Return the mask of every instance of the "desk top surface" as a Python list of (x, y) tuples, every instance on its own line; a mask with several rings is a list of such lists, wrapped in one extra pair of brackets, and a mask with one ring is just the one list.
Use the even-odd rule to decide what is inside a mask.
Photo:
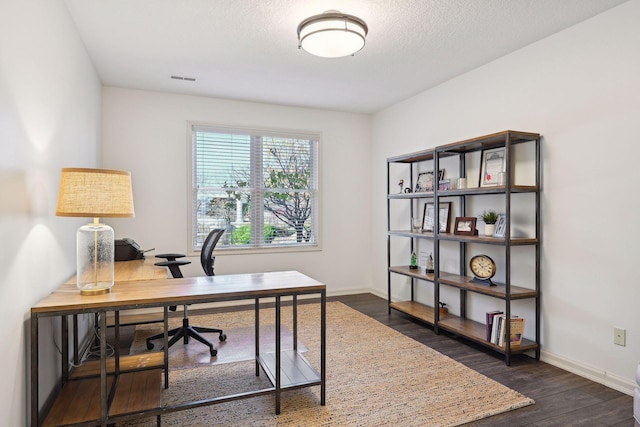
[(31, 308), (31, 314), (54, 314), (62, 312), (80, 312), (173, 305), (267, 297), (279, 295), (291, 295), (299, 293), (316, 293), (327, 289), (324, 284), (296, 271), (275, 272), (193, 277), (176, 279), (170, 278), (160, 278), (149, 280), (132, 280), (116, 282), (108, 294), (85, 296), (81, 295), (74, 283), (66, 283)]

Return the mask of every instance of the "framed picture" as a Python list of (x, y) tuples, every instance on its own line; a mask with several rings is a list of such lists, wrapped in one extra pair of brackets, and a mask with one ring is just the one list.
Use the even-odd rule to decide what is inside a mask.
[(434, 177), (433, 172), (424, 172), (418, 174), (418, 178), (416, 182), (415, 192), (422, 192), (433, 191), (434, 185)]
[[(435, 183), (434, 174), (431, 170), (430, 172), (423, 172), (418, 174), (418, 178), (416, 182), (416, 186), (414, 192), (427, 192), (434, 191), (434, 187)], [(445, 169), (440, 169), (438, 175), (439, 175), (438, 180), (442, 180), (444, 177)]]
[(438, 190), (441, 191), (450, 190), (451, 188), (451, 180), (449, 179), (444, 179), (439, 181)]
[(501, 173), (506, 172), (506, 147), (498, 147), (498, 148), (482, 150), (481, 159), (480, 178), (479, 187), (491, 187), (500, 185), (499, 178)]
[(495, 230), (493, 236), (493, 237), (502, 238), (504, 238), (506, 233), (506, 229), (507, 221), (506, 214), (500, 214), (499, 217), (498, 222), (497, 220)]
[(423, 213), (423, 231), (434, 231), (435, 214), (434, 203), (425, 203)]
[[(439, 233), (449, 233), (450, 215), (451, 202), (442, 202), (439, 206), (439, 213), (438, 217), (439, 223)], [(434, 231), (435, 219), (435, 207), (434, 203), (425, 203), (423, 215), (423, 231)]]
[(472, 236), (476, 234), (476, 225), (477, 217), (456, 217), (455, 224), (454, 234), (461, 235), (470, 235)]
[(450, 233), (450, 214), (451, 202), (441, 202), (439, 205), (439, 233)]

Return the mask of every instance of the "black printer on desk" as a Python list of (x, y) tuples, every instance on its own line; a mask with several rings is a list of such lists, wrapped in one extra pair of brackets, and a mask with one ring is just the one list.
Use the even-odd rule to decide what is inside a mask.
[(138, 244), (132, 239), (128, 238), (120, 239), (114, 241), (115, 246), (114, 261), (126, 261), (144, 259), (144, 253), (154, 249), (144, 250), (146, 251), (141, 250)]

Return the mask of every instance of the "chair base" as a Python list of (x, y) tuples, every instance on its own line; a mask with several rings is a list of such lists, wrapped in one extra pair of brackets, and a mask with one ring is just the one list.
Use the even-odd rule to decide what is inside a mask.
[[(193, 338), (196, 340), (209, 347), (210, 354), (214, 358), (217, 354), (217, 350), (213, 348), (213, 345), (200, 333), (218, 333), (220, 342), (225, 341), (227, 337), (221, 329), (201, 327), (194, 326), (190, 326), (188, 318), (183, 318), (183, 323), (182, 327), (172, 329), (167, 333), (171, 338), (168, 343), (168, 347), (170, 347), (182, 338), (185, 345), (189, 343), (189, 338)], [(154, 344), (150, 341), (154, 340), (164, 338), (164, 332), (150, 337), (146, 341), (148, 350), (154, 349)]]

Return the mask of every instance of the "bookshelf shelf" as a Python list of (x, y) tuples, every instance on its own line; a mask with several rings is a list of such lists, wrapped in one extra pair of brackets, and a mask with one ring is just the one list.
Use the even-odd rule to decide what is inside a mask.
[(396, 310), (404, 313), (428, 324), (433, 325), (435, 321), (435, 312), (434, 308), (424, 304), (414, 301), (399, 301), (399, 302), (390, 303), (390, 307)]
[[(473, 282), (473, 278), (468, 276), (463, 276), (446, 273), (441, 273), (439, 277), (439, 283), (474, 292), (502, 299), (506, 299), (509, 294), (507, 293), (506, 284), (494, 283), (497, 286), (490, 286)], [(510, 296), (511, 300), (529, 298), (533, 298), (537, 296), (537, 292), (533, 289), (532, 289), (510, 285)]]
[[(120, 372), (125, 372), (159, 368), (164, 367), (164, 353), (160, 351), (161, 352), (146, 353), (135, 355), (120, 356)], [(100, 375), (100, 360), (87, 361), (73, 370), (70, 376), (71, 379), (76, 379)], [(115, 372), (115, 359), (111, 358), (107, 360), (107, 373), (111, 374)]]
[[(507, 349), (503, 346), (501, 347), (486, 340), (486, 325), (482, 323), (450, 315), (439, 321), (438, 326), (443, 329), (462, 336), (470, 340), (499, 352), (504, 354)], [(539, 345), (532, 341), (524, 338), (522, 342), (519, 346), (512, 346), (510, 350), (513, 354), (537, 349)]]

